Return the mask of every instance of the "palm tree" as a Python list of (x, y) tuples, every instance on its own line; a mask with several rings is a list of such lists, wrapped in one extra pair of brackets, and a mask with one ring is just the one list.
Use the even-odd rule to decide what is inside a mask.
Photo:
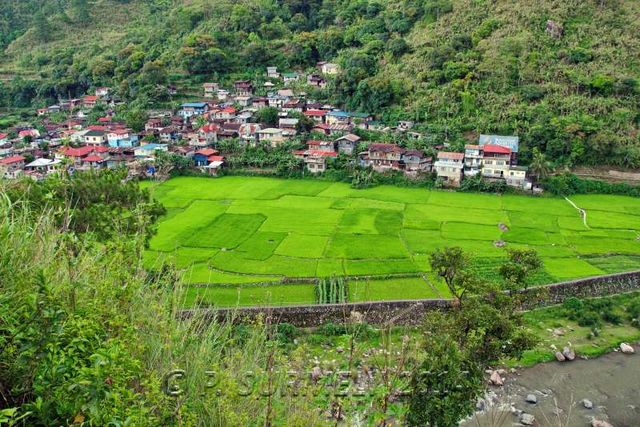
[(532, 159), (529, 168), (532, 176), (535, 177), (535, 181), (539, 181), (545, 179), (552, 173), (553, 169), (550, 162), (547, 159), (545, 154), (543, 153), (537, 148), (533, 148), (532, 155)]

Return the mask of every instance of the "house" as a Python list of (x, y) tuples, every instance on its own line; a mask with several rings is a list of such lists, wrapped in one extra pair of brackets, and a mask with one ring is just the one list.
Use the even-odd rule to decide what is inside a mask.
[(491, 179), (500, 179), (505, 178), (509, 170), (512, 157), (510, 148), (498, 145), (484, 145), (482, 148), (483, 155), (482, 160), (482, 167), (481, 172), (483, 177)]
[(107, 142), (107, 138), (105, 132), (101, 130), (90, 130), (85, 133), (83, 139), (85, 144), (94, 146), (101, 145)]
[(432, 158), (425, 155), (425, 153), (419, 150), (406, 150), (401, 154), (401, 159), (404, 168), (405, 174), (415, 177), (421, 174), (430, 172), (432, 168)]
[(288, 113), (293, 112), (302, 113), (303, 109), (304, 109), (305, 105), (304, 101), (298, 100), (290, 100), (283, 104), (281, 110)]
[(464, 169), (464, 177), (470, 177), (475, 176), (479, 174), (482, 168), (482, 160), (483, 154), (482, 147), (478, 145), (468, 144), (465, 146)]
[(279, 97), (283, 98), (283, 103), (287, 101), (289, 98), (293, 98), (295, 95), (294, 91), (290, 89), (281, 89), (277, 91), (276, 95)]
[(253, 144), (257, 141), (258, 137), (258, 132), (261, 128), (260, 124), (254, 123), (245, 123), (240, 126), (239, 130), (240, 142), (245, 143)]
[(48, 112), (51, 113), (57, 113), (61, 111), (61, 107), (58, 105), (52, 105), (48, 107), (47, 108)]
[(224, 156), (212, 155), (207, 158), (207, 165), (203, 167), (208, 173), (209, 175), (213, 176), (217, 176), (219, 171), (222, 167), (224, 163)]
[(55, 153), (55, 159), (60, 160), (64, 159), (68, 160), (73, 164), (77, 166), (81, 164), (82, 159), (87, 156), (94, 152), (95, 147), (89, 146), (83, 146), (78, 148), (68, 147), (63, 147)]
[(208, 104), (205, 102), (192, 102), (188, 103), (183, 103), (178, 113), (181, 117), (185, 119), (190, 117), (195, 116), (201, 115), (207, 112), (209, 108)]
[(204, 93), (204, 97), (208, 98), (212, 98), (217, 95), (217, 92), (219, 88), (219, 84), (217, 83), (204, 83), (203, 86)]
[(230, 106), (214, 112), (214, 118), (217, 119), (225, 120), (229, 120), (235, 117), (237, 111), (235, 108)]
[(251, 96), (253, 93), (254, 88), (250, 80), (239, 80), (234, 82), (234, 88), (236, 92), (236, 95), (243, 96)]
[(439, 151), (437, 156), (437, 160), (434, 165), (434, 168), (438, 178), (442, 179), (445, 183), (447, 185), (455, 187), (459, 187), (462, 179), (464, 164), (464, 153)]
[(316, 74), (312, 74), (307, 77), (307, 84), (311, 86), (323, 88), (326, 86), (326, 80), (321, 76)]
[(324, 123), (325, 119), (326, 111), (322, 110), (313, 109), (311, 110), (305, 110), (303, 114), (307, 117), (311, 118), (315, 123)]
[(383, 172), (391, 170), (400, 170), (401, 166), (402, 154), (404, 153), (404, 149), (397, 145), (385, 143), (374, 143), (369, 145), (368, 149), (361, 158), (361, 164), (365, 167), (371, 167), (378, 172)]
[(88, 95), (89, 96), (85, 96), (82, 100), (82, 105), (86, 108), (90, 109), (94, 108), (98, 100), (98, 96), (94, 96)]
[(24, 170), (30, 173), (32, 177), (38, 179), (43, 178), (57, 172), (60, 166), (61, 162), (59, 159), (53, 159), (39, 158), (24, 166)]
[(214, 156), (218, 154), (218, 151), (211, 148), (203, 148), (194, 152), (193, 157), (196, 166), (206, 166), (209, 164), (209, 160), (208, 160), (210, 156)]
[(329, 75), (333, 75), (337, 74), (339, 70), (339, 66), (337, 64), (328, 62), (318, 62), (316, 66), (320, 69), (321, 73)]
[(257, 131), (258, 139), (261, 142), (268, 142), (271, 146), (275, 147), (285, 141), (283, 129), (273, 128), (260, 129), (262, 130)]
[(326, 122), (328, 125), (341, 124), (350, 124), (350, 117), (349, 113), (342, 111), (329, 111), (326, 115)]
[(198, 131), (199, 137), (204, 140), (208, 144), (213, 144), (217, 142), (217, 132), (221, 129), (217, 125), (208, 123), (201, 127)]
[(338, 152), (343, 153), (348, 155), (352, 155), (355, 151), (358, 143), (361, 139), (360, 137), (354, 134), (349, 133), (336, 139), (335, 142), (337, 144)]
[(250, 96), (236, 96), (234, 99), (235, 103), (243, 107), (246, 107), (252, 105), (252, 97)]
[(484, 135), (480, 135), (478, 145), (482, 147), (486, 145), (495, 145), (511, 149), (511, 158), (510, 165), (517, 165), (517, 160), (519, 148), (519, 137), (517, 136)]
[(305, 152), (304, 158), (304, 162), (306, 167), (309, 172), (314, 173), (322, 173), (326, 171), (327, 167), (327, 160), (336, 157), (338, 153), (331, 151), (323, 151), (309, 150)]
[(269, 103), (267, 97), (256, 97), (253, 99), (252, 106), (254, 108), (259, 109), (268, 107)]
[(285, 85), (295, 82), (299, 80), (299, 74), (295, 72), (290, 72), (292, 73), (283, 73), (282, 76)]
[(267, 67), (267, 76), (268, 78), (277, 79), (281, 76), (280, 75), (277, 70), (277, 67)]
[(278, 127), (281, 129), (295, 129), (299, 122), (299, 119), (295, 118), (280, 118)]
[(82, 158), (80, 162), (80, 168), (85, 169), (96, 169), (106, 167), (107, 165), (106, 159), (98, 155), (94, 154), (91, 154)]
[(22, 139), (27, 138), (31, 138), (32, 140), (40, 137), (40, 132), (36, 129), (26, 129), (18, 132), (18, 138)]
[(413, 121), (399, 121), (398, 126), (398, 130), (402, 132), (405, 132), (413, 128), (415, 124)]
[(222, 101), (223, 102), (227, 100), (230, 94), (231, 93), (227, 90), (223, 89), (218, 89), (216, 93), (216, 94), (218, 101)]
[(169, 147), (165, 144), (157, 144), (154, 143), (142, 145), (136, 148), (135, 147), (134, 156), (138, 158), (150, 158), (154, 157), (156, 152), (161, 151), (167, 152)]
[(335, 143), (332, 141), (330, 141), (308, 140), (307, 145), (308, 149), (312, 151), (325, 152), (335, 152)]
[(6, 133), (1, 133), (0, 131), (0, 144), (3, 144), (8, 142), (8, 136), (10, 136)]
[(160, 141), (165, 142), (170, 142), (180, 140), (181, 134), (178, 129), (174, 126), (169, 126), (163, 128), (159, 130), (159, 137)]
[(104, 97), (108, 96), (110, 92), (110, 88), (106, 87), (97, 87), (95, 91), (95, 96), (100, 97)]
[(9, 179), (16, 179), (22, 174), (22, 170), (25, 165), (25, 157), (18, 155), (0, 159), (0, 176)]
[(527, 189), (531, 189), (531, 183), (527, 181), (526, 177), (527, 177), (528, 168), (521, 166), (512, 166), (505, 177), (507, 185), (520, 188)]
[(167, 94), (170, 95), (176, 95), (178, 92), (177, 86), (176, 86), (172, 84), (166, 86)]

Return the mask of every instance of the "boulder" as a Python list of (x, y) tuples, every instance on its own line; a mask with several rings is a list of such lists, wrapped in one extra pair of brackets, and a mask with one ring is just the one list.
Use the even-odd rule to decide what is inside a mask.
[(555, 356), (558, 362), (564, 362), (566, 359), (562, 352), (557, 351), (556, 353), (555, 351)]
[(491, 375), (490, 376), (490, 382), (494, 385), (499, 386), (503, 386), (504, 382), (504, 381), (500, 375), (497, 371), (493, 371)]
[(536, 404), (537, 402), (537, 398), (535, 394), (528, 394), (525, 399), (525, 401), (532, 404)]
[(591, 420), (591, 426), (594, 427), (613, 427), (611, 424), (606, 421), (600, 420), (598, 420), (594, 418), (594, 419)]
[(626, 343), (621, 343), (620, 345), (620, 349), (623, 353), (627, 354), (631, 354), (635, 353), (635, 349), (633, 347)]
[(571, 361), (573, 361), (574, 360), (576, 356), (574, 351), (569, 347), (564, 347), (562, 353), (566, 360)]
[(563, 26), (560, 24), (552, 20), (548, 20), (547, 22), (546, 31), (551, 37), (558, 39), (562, 37), (564, 30)]
[(315, 366), (312, 370), (311, 373), (311, 377), (314, 382), (317, 382), (320, 378), (322, 376), (322, 372), (319, 366)]
[(533, 415), (526, 413), (522, 413), (519, 420), (521, 424), (526, 425), (533, 425), (535, 422), (535, 418)]
[(342, 353), (344, 352), (344, 348), (340, 346), (336, 348), (336, 352), (338, 353)]
[(586, 399), (583, 399), (581, 402), (584, 407), (584, 408), (589, 409), (593, 409), (593, 404), (590, 400)]

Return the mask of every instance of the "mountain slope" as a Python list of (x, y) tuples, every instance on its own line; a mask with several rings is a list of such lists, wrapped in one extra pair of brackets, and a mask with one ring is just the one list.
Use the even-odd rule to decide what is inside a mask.
[(449, 142), (456, 149), (481, 132), (514, 133), (521, 136), (525, 161), (536, 146), (559, 164), (611, 165), (640, 168), (640, 144), (638, 134), (640, 115), (640, 9), (634, 0), (542, 0), (534, 2), (522, 0), (313, 0), (184, 0), (101, 0), (91, 4), (83, 0), (45, 0), (42, 9), (50, 11), (44, 19), (36, 10), (17, 37), (5, 48), (0, 74), (6, 79), (3, 103), (15, 106), (46, 103), (60, 96), (77, 95), (96, 85), (112, 85), (135, 106), (169, 101), (162, 86), (173, 81), (186, 93), (196, 93), (201, 82), (213, 79), (225, 83), (240, 77), (263, 79), (265, 66), (274, 65), (283, 70), (310, 70), (319, 59), (340, 62), (342, 70), (326, 91), (311, 93), (350, 109), (374, 112), (384, 120), (417, 119), (430, 136), (425, 143)]

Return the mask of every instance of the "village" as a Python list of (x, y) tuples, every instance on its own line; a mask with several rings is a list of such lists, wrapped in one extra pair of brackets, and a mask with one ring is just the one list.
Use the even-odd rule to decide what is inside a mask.
[[(158, 172), (155, 162), (159, 152), (185, 157), (194, 171), (215, 176), (228, 165), (220, 146), (223, 140), (234, 140), (241, 146), (261, 145), (274, 148), (289, 144), (291, 154), (303, 164), (306, 171), (312, 174), (323, 174), (340, 155), (347, 157), (351, 163), (378, 173), (399, 172), (412, 179), (432, 175), (446, 187), (459, 187), (465, 178), (480, 177), (489, 181), (500, 181), (517, 189), (532, 190), (526, 167), (518, 166), (519, 137), (481, 134), (475, 144), (465, 145), (463, 152), (449, 151), (446, 143), (439, 145), (431, 156), (419, 149), (406, 148), (397, 143), (381, 142), (399, 134), (408, 140), (419, 140), (422, 136), (411, 121), (401, 121), (392, 126), (380, 123), (373, 114), (343, 111), (333, 105), (308, 99), (305, 91), (295, 91), (293, 87), (323, 88), (339, 68), (336, 64), (322, 62), (317, 64), (317, 72), (305, 76), (299, 73), (279, 73), (276, 67), (267, 67), (265, 81), (260, 89), (250, 80), (236, 80), (228, 89), (215, 82), (203, 83), (199, 101), (181, 103), (177, 109), (148, 110), (144, 128), (137, 131), (115, 117), (115, 108), (122, 103), (108, 87), (97, 87), (93, 94), (37, 109), (39, 124), (19, 125), (0, 133), (0, 177), (15, 179), (25, 176), (39, 180), (63, 170), (70, 172), (95, 169), (126, 167), (130, 176), (153, 177)], [(261, 123), (259, 113), (266, 107), (278, 113), (273, 123)], [(373, 132), (383, 136), (375, 141), (368, 141), (359, 135)], [(97, 106), (101, 107), (102, 116), (91, 122), (88, 117)], [(62, 114), (67, 120), (55, 122), (48, 117)], [(166, 89), (175, 93), (175, 85)]]

